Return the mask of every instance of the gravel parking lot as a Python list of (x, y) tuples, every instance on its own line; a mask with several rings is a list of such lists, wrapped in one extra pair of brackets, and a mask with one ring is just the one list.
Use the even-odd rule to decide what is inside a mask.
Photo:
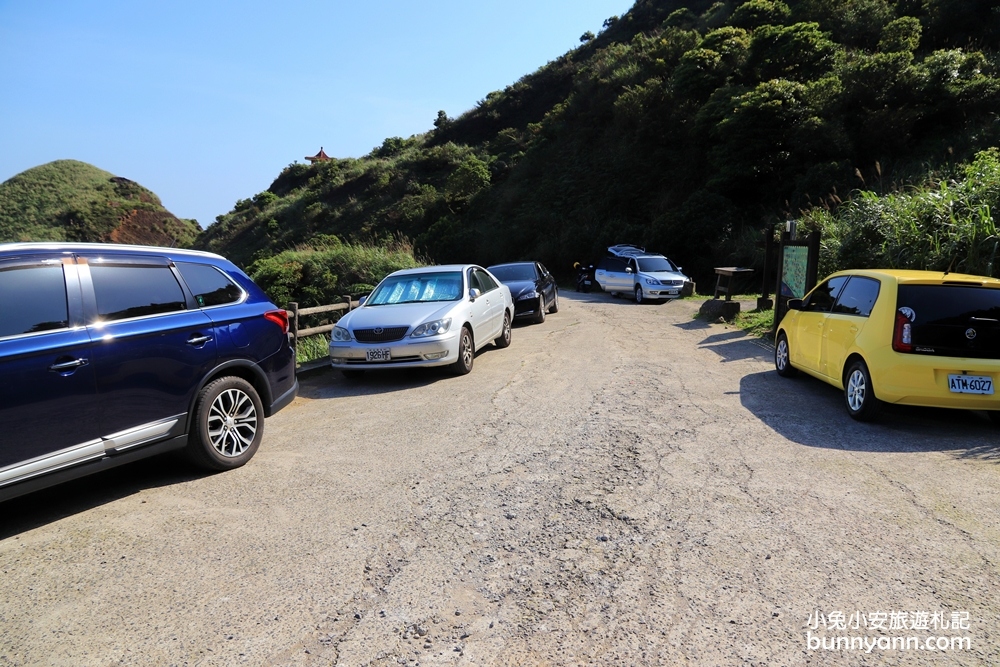
[[(732, 328), (691, 319), (698, 301), (641, 306), (603, 294), (563, 293), (559, 312), (541, 325), (515, 327), (511, 348), (481, 351), (471, 374), (459, 377), (436, 371), (385, 372), (353, 382), (326, 371), (306, 377), (296, 403), (267, 421), (264, 443), (253, 461), (237, 471), (205, 476), (170, 458), (145, 461), (0, 505), (0, 665), (622, 665), (1000, 665), (1000, 528), (997, 431), (982, 414), (890, 407), (878, 425), (851, 422), (836, 390), (809, 378), (783, 379), (774, 374), (770, 348)], [(970, 649), (889, 648), (824, 650), (821, 638), (968, 636)], [(947, 630), (917, 625), (924, 615), (958, 625)], [(839, 630), (837, 612), (868, 624)]]

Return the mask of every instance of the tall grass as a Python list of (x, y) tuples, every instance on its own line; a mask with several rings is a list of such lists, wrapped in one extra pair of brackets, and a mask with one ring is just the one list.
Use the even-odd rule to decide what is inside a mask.
[(848, 268), (896, 268), (950, 271), (984, 275), (994, 272), (993, 263), (998, 241), (995, 211), (1000, 210), (1000, 151), (991, 149), (978, 154), (957, 179), (941, 180), (931, 173), (923, 185), (882, 195), (869, 191), (860, 192), (835, 210), (813, 209), (804, 215), (803, 220), (807, 228), (820, 230), (823, 237), (820, 267), (820, 274)]
[(296, 363), (301, 364), (320, 359), (326, 358), (329, 353), (329, 339), (323, 333), (298, 339), (296, 346)]

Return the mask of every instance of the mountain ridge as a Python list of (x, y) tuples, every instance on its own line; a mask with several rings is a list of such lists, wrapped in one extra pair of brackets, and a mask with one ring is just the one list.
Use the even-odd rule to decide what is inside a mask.
[(197, 245), (225, 253), (244, 265), (310, 245), (312, 238), (334, 235), (348, 242), (411, 238), (418, 252), (438, 262), (539, 259), (559, 274), (617, 242), (634, 242), (670, 255), (703, 282), (717, 265), (756, 265), (762, 231), (792, 218), (811, 220), (810, 210), (837, 210), (860, 192), (899, 192), (961, 177), (980, 152), (1000, 143), (1000, 124), (994, 111), (1000, 104), (1000, 13), (989, 3), (952, 0), (752, 0), (742, 3), (639, 0), (623, 17), (610, 17), (598, 35), (584, 34), (581, 45), (483, 100), (456, 119), (441, 111), (427, 134), (387, 139), (367, 156), (285, 168), (265, 192), (241, 201), (204, 232)]
[(0, 241), (75, 241), (129, 243), (143, 245), (175, 245), (185, 247), (192, 245), (201, 230), (195, 221), (180, 219), (165, 208), (153, 192), (133, 181), (113, 174), (81, 161), (66, 159), (51, 162), (25, 170), (0, 184)]

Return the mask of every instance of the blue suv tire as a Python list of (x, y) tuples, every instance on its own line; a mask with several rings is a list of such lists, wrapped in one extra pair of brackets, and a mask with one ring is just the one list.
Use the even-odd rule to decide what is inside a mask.
[(260, 444), (264, 429), (263, 409), (261, 401), (254, 387), (244, 379), (230, 376), (221, 378), (212, 382), (201, 391), (197, 402), (186, 452), (191, 461), (202, 468), (222, 471), (242, 466), (253, 457)]

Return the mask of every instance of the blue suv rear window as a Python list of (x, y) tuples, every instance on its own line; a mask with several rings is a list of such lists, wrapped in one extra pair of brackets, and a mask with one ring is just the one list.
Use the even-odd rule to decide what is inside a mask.
[(243, 294), (242, 290), (224, 275), (221, 271), (210, 265), (181, 262), (177, 262), (176, 266), (182, 277), (193, 294), (200, 307), (208, 307), (238, 302)]

